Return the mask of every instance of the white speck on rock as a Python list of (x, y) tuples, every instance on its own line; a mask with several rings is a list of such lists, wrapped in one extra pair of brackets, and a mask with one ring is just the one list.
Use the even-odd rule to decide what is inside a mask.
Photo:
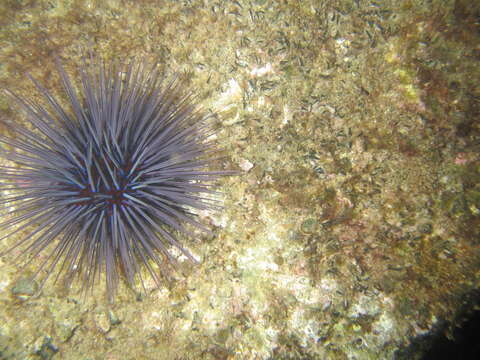
[(324, 290), (328, 292), (332, 292), (337, 289), (337, 284), (335, 280), (330, 278), (322, 278), (320, 282), (320, 287)]
[(352, 318), (357, 318), (361, 316), (373, 316), (377, 315), (380, 311), (380, 304), (374, 298), (367, 296), (361, 296), (357, 301), (357, 302), (353, 304), (351, 314)]
[(377, 321), (374, 322), (372, 326), (373, 333), (375, 334), (375, 337), (370, 339), (380, 346), (383, 346), (392, 340), (396, 336), (395, 331), (395, 321), (386, 313), (382, 313)]
[(234, 103), (238, 102), (242, 97), (242, 90), (240, 86), (236, 80), (232, 78), (228, 82), (226, 86), (226, 90), (220, 94), (218, 100), (214, 103), (214, 107), (223, 111), (227, 110), (230, 106), (234, 106)]
[(243, 159), (240, 159), (239, 164), (240, 168), (244, 171), (247, 172), (252, 169), (254, 165), (249, 160), (245, 159), (241, 158)]
[(266, 65), (260, 68), (253, 68), (250, 73), (253, 77), (262, 76), (268, 73), (272, 72), (272, 65), (269, 63), (266, 64)]

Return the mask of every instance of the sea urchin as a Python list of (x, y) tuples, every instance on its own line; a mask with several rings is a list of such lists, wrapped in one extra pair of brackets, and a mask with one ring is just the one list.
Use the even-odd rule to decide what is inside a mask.
[(7, 124), (15, 133), (15, 137), (0, 135), (1, 154), (13, 163), (9, 166), (0, 166), (0, 189), (4, 195), (0, 200), (3, 209), (0, 241), (17, 234), (20, 239), (6, 250), (20, 249), (20, 254), (27, 255), (32, 259), (47, 251), (38, 271), (46, 270), (45, 281), (58, 266), (57, 280), (62, 273), (68, 285), (75, 278), (79, 278), (85, 289), (90, 289), (104, 274), (108, 296), (113, 298), (121, 276), (133, 287), (138, 278), (143, 284), (140, 270), (145, 266), (156, 283), (160, 283), (166, 264), (175, 264), (175, 259), (170, 250), (175, 247), (194, 262), (193, 256), (176, 239), (175, 232), (189, 233), (184, 224), (209, 231), (195, 219), (195, 211), (217, 206), (205, 195), (213, 192), (211, 182), (228, 171), (209, 171), (205, 169), (216, 149), (208, 139), (212, 132), (206, 121), (208, 114), (195, 105), (192, 93), (185, 91), (184, 83), (176, 78), (168, 80), (155, 68), (133, 62), (124, 68), (113, 63), (109, 65), (91, 58), (80, 67), (81, 86), (78, 92), (58, 60), (57, 66), (66, 96), (66, 107), (37, 81), (32, 80), (45, 101), (45, 106), (8, 92), (26, 113), (29, 126)]

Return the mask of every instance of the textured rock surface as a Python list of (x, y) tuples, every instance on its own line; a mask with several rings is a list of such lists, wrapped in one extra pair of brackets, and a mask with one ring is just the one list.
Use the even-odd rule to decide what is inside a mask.
[[(49, 282), (38, 297), (18, 291), (23, 280), (35, 271), (35, 261), (20, 274), (10, 254), (0, 259), (0, 359), (365, 359), (421, 356), (404, 349), (418, 336), (429, 334), (447, 321), (456, 321), (472, 291), (478, 289), (480, 269), (480, 210), (479, 113), (480, 81), (477, 9), (468, 1), (267, 1), (91, 1), (3, 0), (0, 5), (0, 84), (24, 95), (32, 94), (32, 85), (23, 74), (29, 72), (49, 88), (59, 89), (59, 80), (54, 71), (54, 55), (59, 55), (72, 74), (88, 46), (105, 58), (126, 59), (133, 56), (159, 62), (166, 73), (186, 72), (204, 107), (219, 111), (217, 137), (231, 167), (242, 169), (243, 175), (222, 180), (225, 210), (217, 214), (201, 214), (203, 221), (211, 224), (216, 236), (183, 241), (203, 262), (195, 268), (186, 262), (175, 275), (176, 280), (157, 290), (150, 284), (148, 297), (136, 296), (124, 287), (114, 305), (104, 303), (101, 287), (85, 299)], [(0, 117), (22, 122), (22, 115), (0, 97)]]

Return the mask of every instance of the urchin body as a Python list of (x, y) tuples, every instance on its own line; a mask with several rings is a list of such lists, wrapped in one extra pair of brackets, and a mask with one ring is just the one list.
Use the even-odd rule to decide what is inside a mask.
[(132, 287), (145, 265), (154, 280), (159, 284), (165, 264), (175, 261), (169, 250), (173, 246), (194, 261), (193, 257), (175, 238), (174, 231), (186, 231), (184, 226), (186, 222), (205, 230), (190, 211), (211, 208), (213, 204), (203, 196), (212, 191), (209, 184), (224, 172), (205, 171), (204, 167), (208, 162), (214, 146), (206, 140), (210, 133), (204, 112), (195, 106), (191, 93), (186, 93), (181, 81), (167, 80), (153, 68), (132, 64), (124, 69), (93, 62), (80, 68), (81, 88), (77, 93), (62, 65), (57, 64), (69, 106), (63, 107), (51, 93), (33, 80), (49, 106), (41, 106), (10, 93), (25, 111), (31, 124), (29, 128), (16, 124), (11, 126), (16, 134), (15, 138), (0, 136), (3, 156), (17, 165), (0, 167), (1, 189), (10, 193), (0, 203), (15, 208), (3, 214), (8, 218), (0, 224), (0, 230), (5, 233), (1, 240), (26, 230), (28, 234), (13, 245), (33, 258), (44, 251), (48, 254), (40, 269), (46, 269), (48, 277), (56, 266), (69, 282), (76, 276), (80, 277), (86, 289), (91, 288), (101, 275), (105, 274), (108, 295), (112, 298), (122, 274)]

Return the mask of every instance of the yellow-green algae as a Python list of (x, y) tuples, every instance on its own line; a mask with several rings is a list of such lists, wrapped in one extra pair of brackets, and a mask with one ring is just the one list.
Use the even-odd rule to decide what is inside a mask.
[[(107, 59), (145, 58), (159, 63), (167, 73), (181, 72), (190, 78), (204, 107), (222, 112), (216, 120), (217, 140), (227, 156), (227, 165), (244, 169), (243, 175), (221, 182), (225, 209), (218, 214), (202, 214), (203, 220), (215, 227), (215, 237), (182, 240), (203, 262), (196, 268), (184, 262), (165, 287), (157, 290), (148, 282), (149, 295), (135, 297), (128, 289), (122, 289), (114, 305), (104, 303), (100, 286), (86, 299), (49, 282), (38, 297), (13, 290), (36, 269), (34, 262), (20, 275), (9, 255), (0, 259), (0, 358), (15, 359), (358, 359), (418, 358), (420, 354), (405, 350), (417, 335), (430, 333), (440, 321), (457, 321), (465, 299), (479, 284), (479, 255), (480, 169), (478, 152), (479, 42), (475, 15), (480, 9), (468, 0), (350, 1), (157, 1), (5, 0), (0, 3), (0, 85), (31, 97), (32, 85), (23, 74), (28, 71), (49, 88), (60, 89), (53, 60), (56, 54), (63, 58), (68, 71), (73, 72), (88, 47)], [(1, 98), (0, 117), (22, 122), (22, 117)]]

